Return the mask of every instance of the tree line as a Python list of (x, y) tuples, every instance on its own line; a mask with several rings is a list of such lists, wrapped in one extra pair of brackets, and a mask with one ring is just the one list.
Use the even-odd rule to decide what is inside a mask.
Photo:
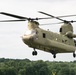
[(31, 61), (28, 59), (10, 59), (0, 58), (0, 75), (76, 75), (76, 61), (70, 62), (56, 62), (54, 61), (55, 62), (47, 61), (40, 60), (36, 61)]

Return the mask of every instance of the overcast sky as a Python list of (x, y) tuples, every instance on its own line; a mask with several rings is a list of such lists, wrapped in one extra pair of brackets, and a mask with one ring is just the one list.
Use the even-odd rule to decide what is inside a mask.
[[(34, 57), (33, 55), (32, 57), (32, 53), (33, 49), (28, 47), (28, 46), (23, 43), (21, 37), (19, 36), (22, 36), (25, 32), (27, 29), (27, 20), (26, 22), (22, 22), (6, 23), (0, 23), (0, 58), (7, 58), (20, 59), (24, 59), (26, 58), (32, 60), (43, 60), (47, 61), (45, 60), (52, 61), (72, 61), (76, 60), (76, 58), (73, 58), (72, 53), (68, 54), (69, 53), (65, 54), (57, 54), (57, 58), (55, 60), (53, 57), (51, 53), (44, 52), (39, 50), (36, 51), (38, 51), (38, 55)], [(26, 17), (46, 17), (48, 16), (38, 13), (38, 11), (48, 12), (47, 13), (57, 16), (62, 15), (69, 15), (76, 14), (76, 0), (0, 0), (0, 12), (6, 12), (19, 15)], [(62, 24), (57, 25), (47, 26), (48, 25), (44, 26), (39, 26), (44, 29), (48, 29), (54, 32), (60, 33), (58, 32), (61, 25)], [(42, 23), (49, 23), (60, 22), (57, 20), (41, 20), (43, 21), (37, 21), (41, 24)], [(0, 16), (0, 20), (9, 19), (15, 19), (13, 18), (1, 15)], [(63, 19), (72, 20), (76, 20), (76, 17), (73, 17), (69, 18), (65, 18)], [(75, 34), (76, 32), (76, 25), (75, 25), (76, 23), (73, 23), (74, 31)]]

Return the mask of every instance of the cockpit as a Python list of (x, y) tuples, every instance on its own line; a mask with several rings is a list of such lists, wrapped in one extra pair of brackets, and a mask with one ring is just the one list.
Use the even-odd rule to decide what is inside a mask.
[(23, 36), (22, 37), (23, 42), (29, 45), (30, 45), (31, 41), (33, 41), (39, 38), (37, 36), (37, 31), (35, 30), (27, 30)]
[(27, 30), (24, 35), (26, 36), (29, 35), (35, 35), (36, 34), (36, 30)]

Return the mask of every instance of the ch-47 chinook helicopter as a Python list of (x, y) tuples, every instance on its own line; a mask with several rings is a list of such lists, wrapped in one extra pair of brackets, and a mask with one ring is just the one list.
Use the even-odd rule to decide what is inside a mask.
[[(34, 49), (34, 52), (33, 50), (32, 55), (37, 55), (37, 53), (36, 49), (42, 50), (48, 52), (52, 53), (54, 58), (56, 58), (56, 54), (59, 53), (73, 53), (73, 57), (76, 57), (75, 51), (76, 49), (76, 40), (72, 38), (76, 38), (76, 34), (73, 34), (73, 28), (71, 23), (76, 22), (76, 21), (69, 21), (61, 19), (61, 17), (67, 17), (76, 16), (76, 15), (59, 16), (57, 17), (51, 15), (44, 12), (39, 11), (39, 13), (49, 16), (49, 18), (29, 18), (16, 15), (8, 13), (2, 12), (0, 12), (0, 14), (1, 14), (13, 17), (19, 19), (17, 20), (4, 20), (0, 21), (1, 22), (11, 22), (22, 21), (26, 21), (27, 19), (28, 23), (28, 31), (26, 31), (26, 32), (22, 37), (23, 42), (30, 47)], [(40, 28), (39, 25), (39, 23), (35, 20), (48, 19), (51, 18), (55, 18), (63, 22), (60, 23), (65, 23), (61, 26), (60, 30), (60, 34), (56, 33), (46, 30)]]

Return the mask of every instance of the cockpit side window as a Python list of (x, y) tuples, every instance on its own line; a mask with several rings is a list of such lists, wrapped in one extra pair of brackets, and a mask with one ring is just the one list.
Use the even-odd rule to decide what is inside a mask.
[(25, 35), (29, 35), (36, 34), (36, 30), (27, 30), (25, 34)]
[(62, 28), (61, 27), (59, 32), (62, 32)]

